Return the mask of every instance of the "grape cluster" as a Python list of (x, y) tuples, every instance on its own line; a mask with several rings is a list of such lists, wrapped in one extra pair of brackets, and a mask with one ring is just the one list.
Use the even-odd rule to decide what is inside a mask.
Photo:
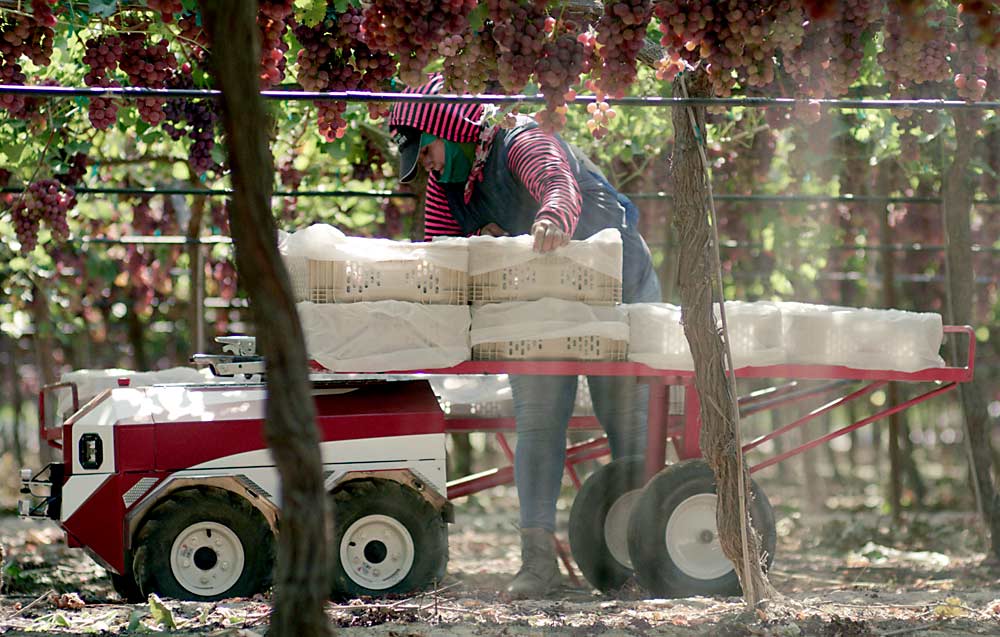
[(652, 14), (652, 2), (648, 0), (613, 0), (604, 4), (604, 13), (596, 24), (597, 34), (596, 39), (600, 47), (601, 67), (597, 82), (602, 91), (613, 97), (622, 97), (636, 77), (636, 58), (644, 43), (646, 30)]
[(153, 235), (158, 228), (158, 225), (154, 217), (150, 203), (150, 197), (142, 196), (132, 207), (132, 220), (131, 224), (132, 232), (139, 235)]
[(989, 69), (989, 58), (986, 48), (979, 43), (971, 21), (963, 20), (958, 31), (954, 47), (952, 65), (955, 72), (953, 82), (959, 97), (969, 101), (978, 101), (984, 98), (988, 85), (987, 76)]
[(894, 96), (898, 94), (897, 89), (925, 82), (939, 82), (947, 80), (951, 75), (949, 56), (951, 45), (946, 24), (947, 14), (942, 10), (937, 9), (920, 12), (911, 7), (912, 3), (905, 0), (890, 0), (885, 22), (883, 50), (878, 54), (878, 59), (893, 90)]
[[(784, 67), (798, 84), (800, 93), (810, 97), (840, 96), (846, 94), (849, 87), (859, 77), (864, 51), (864, 42), (869, 31), (880, 18), (881, 4), (875, 0), (843, 0), (828, 11), (829, 17), (814, 20), (799, 47), (785, 53)], [(808, 121), (816, 116), (816, 109), (809, 108), (804, 114)]]
[(164, 23), (171, 23), (174, 19), (174, 15), (183, 11), (183, 5), (182, 0), (147, 0), (147, 4), (151, 10), (159, 12)]
[[(120, 69), (127, 75), (131, 85), (157, 89), (166, 87), (167, 82), (177, 67), (177, 60), (175, 55), (169, 51), (168, 42), (164, 39), (154, 44), (150, 43), (146, 34), (134, 32), (125, 34), (121, 37), (122, 53), (118, 63)], [(136, 99), (136, 105), (141, 119), (152, 126), (164, 121), (164, 100), (160, 98), (147, 98)]]
[(361, 181), (381, 179), (385, 177), (383, 167), (387, 161), (378, 145), (374, 143), (368, 135), (362, 134), (364, 145), (353, 157), (351, 163), (351, 175), (353, 179)]
[[(314, 26), (298, 25), (293, 31), (302, 47), (298, 55), (298, 82), (305, 90), (321, 92), (355, 90), (360, 85), (362, 76), (351, 63), (351, 36), (341, 28), (342, 23), (353, 24), (351, 20), (342, 21), (334, 17), (330, 17)], [(316, 101), (318, 126), (321, 134), (328, 142), (343, 137), (347, 124), (343, 116), (346, 111), (346, 102), (335, 100)]]
[[(26, 101), (24, 96), (8, 93), (0, 94), (0, 108), (7, 110), (14, 118), (22, 118), (27, 115)], [(9, 85), (24, 85), (26, 77), (22, 70), (20, 64), (5, 61), (0, 66), (0, 84)]]
[[(294, 34), (302, 46), (298, 56), (298, 81), (307, 91), (342, 91), (362, 89), (376, 91), (384, 89), (395, 73), (395, 61), (389, 53), (371, 48), (364, 31), (365, 15), (356, 7), (348, 7), (344, 13), (328, 15), (326, 19), (314, 26), (299, 25), (295, 27)], [(317, 101), (317, 117), (320, 134), (329, 141), (342, 137), (348, 124), (343, 116), (347, 107), (346, 101)], [(368, 102), (369, 116), (376, 118), (386, 115), (390, 105)]]
[(207, 265), (209, 273), (209, 280), (213, 282), (215, 286), (215, 294), (227, 301), (233, 299), (236, 295), (238, 287), (237, 284), (237, 272), (231, 261), (227, 260), (220, 260), (213, 263), (209, 262)]
[(498, 79), (498, 61), (499, 54), (492, 30), (492, 25), (485, 25), (481, 31), (468, 31), (461, 44), (453, 55), (443, 58), (443, 74), (446, 91), (456, 93), (484, 93)]
[(590, 116), (586, 124), (592, 136), (596, 139), (602, 139), (608, 132), (608, 126), (611, 120), (615, 118), (617, 114), (606, 100), (607, 96), (601, 90), (593, 79), (587, 81), (586, 87), (595, 92), (596, 101), (587, 105), (587, 111)]
[(658, 77), (670, 79), (687, 64), (703, 66), (711, 82), (713, 93), (719, 96), (729, 96), (737, 82), (749, 87), (765, 86), (774, 80), (774, 56), (779, 49), (794, 41), (794, 29), (789, 28), (803, 15), (800, 0), (781, 0), (772, 8), (745, 0), (684, 0), (680, 2), (663, 2), (655, 4), (654, 15), (658, 18), (665, 54), (658, 68)]
[[(279, 179), (283, 190), (291, 191), (295, 191), (300, 188), (304, 175), (304, 173), (294, 167), (293, 158), (287, 158), (279, 163), (278, 168)], [(297, 218), (297, 196), (283, 196), (282, 201), (281, 210), (279, 216), (280, 220), (293, 221)]]
[(523, 2), (516, 0), (487, 0), (488, 13), (494, 24), (493, 35), (500, 53), (498, 60), (498, 79), (503, 88), (510, 93), (518, 93), (523, 89), (535, 71), (536, 64), (542, 56), (546, 38), (547, 18), (545, 11), (546, 3), (539, 0), (530, 0)]
[[(0, 84), (24, 85), (26, 80), (20, 61), (21, 56), (25, 56), (38, 66), (48, 66), (51, 62), (51, 58), (56, 20), (52, 8), (55, 0), (31, 0), (32, 13), (3, 12), (0, 16)], [(33, 103), (22, 96), (8, 95), (0, 96), (0, 108), (4, 109), (13, 117), (20, 119), (34, 119), (38, 114)]]
[[(198, 175), (217, 168), (216, 162), (212, 157), (218, 120), (217, 103), (210, 99), (194, 99), (184, 100), (176, 99), (167, 101), (164, 107), (164, 117), (163, 128), (172, 139), (178, 140), (186, 134), (191, 141), (189, 152), (189, 163)], [(167, 88), (186, 89), (195, 88), (190, 65), (185, 63), (173, 73), (166, 83)]]
[(278, 84), (284, 79), (286, 66), (286, 54), (289, 48), (283, 37), (288, 30), (288, 21), (293, 11), (293, 0), (261, 0), (259, 7), (259, 11), (257, 20), (261, 35), (261, 59), (260, 86), (262, 90), (270, 89)]
[(32, 183), (13, 204), (10, 210), (17, 238), (21, 246), (20, 250), (23, 255), (29, 253), (36, 247), (38, 231), (43, 222), (49, 229), (54, 239), (63, 241), (69, 237), (69, 229), (67, 221), (67, 213), (76, 203), (75, 191), (52, 179), (44, 179)]
[[(396, 75), (396, 61), (392, 55), (384, 52), (372, 51), (363, 43), (359, 41), (353, 45), (354, 57), (354, 65), (362, 75), (360, 85), (361, 89), (373, 92), (383, 91), (389, 87), (390, 80)], [(388, 116), (391, 109), (391, 103), (370, 101), (366, 103), (370, 118), (375, 119)]]
[(589, 55), (592, 51), (592, 37), (585, 33), (578, 36), (565, 33), (557, 37), (545, 40), (542, 51), (542, 55), (535, 64), (534, 72), (547, 106), (536, 114), (535, 118), (541, 128), (547, 132), (557, 132), (566, 125), (567, 99), (574, 99), (576, 95), (570, 88), (579, 81), (580, 73), (589, 69)]
[(199, 15), (193, 13), (184, 13), (177, 22), (179, 41), (189, 48), (191, 59), (199, 61), (204, 59), (210, 44), (207, 32), (200, 23)]
[(210, 222), (214, 229), (215, 228), (217, 232), (226, 235), (230, 235), (228, 210), (226, 200), (214, 200), (209, 204)]
[(56, 180), (65, 185), (71, 187), (75, 187), (82, 179), (86, 173), (86, 170), (89, 164), (89, 160), (86, 154), (81, 152), (77, 152), (64, 161), (66, 166), (65, 171), (55, 176)]
[(399, 76), (403, 83), (411, 86), (419, 84), (423, 79), (423, 69), (444, 41), (445, 53), (453, 52), (460, 43), (453, 34), (462, 34), (468, 30), (468, 16), (477, 4), (475, 0), (374, 0), (364, 9), (363, 38), (371, 50), (397, 54), (399, 58)]
[[(83, 62), (90, 68), (83, 78), (86, 86), (106, 88), (121, 86), (112, 75), (124, 53), (121, 37), (111, 34), (106, 34), (86, 41)], [(89, 100), (88, 115), (93, 126), (100, 130), (105, 130), (113, 125), (117, 120), (118, 104), (109, 97), (94, 97)]]

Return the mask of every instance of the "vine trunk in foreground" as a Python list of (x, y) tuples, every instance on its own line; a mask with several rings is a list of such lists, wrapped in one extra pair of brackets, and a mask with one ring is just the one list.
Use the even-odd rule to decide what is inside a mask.
[[(760, 541), (746, 514), (741, 515), (740, 498), (751, 501), (749, 472), (741, 462), (736, 427), (736, 401), (729, 389), (724, 359), (724, 346), (717, 326), (713, 308), (714, 250), (709, 222), (707, 180), (698, 145), (703, 141), (706, 128), (704, 106), (673, 108), (673, 126), (675, 137), (671, 168), (674, 200), (673, 225), (679, 245), (679, 289), (684, 330), (694, 359), (696, 388), (700, 397), (701, 434), (700, 443), (703, 455), (716, 477), (718, 499), (717, 520), (720, 543), (725, 554), (733, 563), (743, 587), (745, 600), (751, 608), (771, 598), (774, 593), (762, 570), (760, 556)], [(686, 82), (689, 97), (709, 97), (708, 78), (702, 71), (679, 76), (675, 82), (674, 95), (684, 95), (680, 82)], [(748, 536), (748, 555), (744, 558), (742, 535), (744, 527)], [(692, 126), (691, 111), (700, 132), (697, 138)], [(740, 490), (740, 471), (744, 489)]]
[[(975, 190), (972, 185), (972, 157), (982, 114), (977, 111), (956, 110), (953, 114), (956, 132), (956, 148), (952, 163), (945, 175), (943, 190), (943, 211), (946, 240), (946, 257), (950, 322), (959, 325), (974, 325), (975, 292), (972, 244), (970, 221)], [(990, 557), (995, 564), (1000, 564), (1000, 501), (991, 476), (994, 463), (990, 431), (990, 421), (985, 398), (989, 393), (980, 373), (972, 382), (959, 384), (970, 465), (970, 478), (980, 512), (990, 533), (991, 545)], [(964, 349), (953, 341), (951, 345), (956, 365), (968, 365)]]
[(266, 132), (271, 129), (258, 84), (260, 52), (256, 20), (257, 3), (243, 0), (201, 1), (201, 7), (213, 46), (212, 57), (214, 78), (222, 93), (223, 119), (233, 192), (230, 221), (239, 278), (249, 296), (260, 352), (266, 357), (268, 395), (264, 433), (280, 474), (282, 512), (270, 634), (280, 637), (311, 637), (325, 635), (330, 631), (324, 612), (329, 574), (325, 527), (325, 501), (314, 406), (308, 388), (307, 361), (302, 330), (292, 299), (290, 281), (277, 250), (277, 229), (269, 206), (274, 170)]

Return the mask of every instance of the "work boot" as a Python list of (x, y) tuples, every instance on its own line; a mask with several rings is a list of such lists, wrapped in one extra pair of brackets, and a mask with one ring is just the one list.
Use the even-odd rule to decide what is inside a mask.
[(522, 528), (521, 533), (521, 550), (522, 564), (521, 568), (507, 588), (507, 592), (514, 598), (520, 599), (544, 596), (556, 586), (560, 576), (553, 533), (541, 528)]

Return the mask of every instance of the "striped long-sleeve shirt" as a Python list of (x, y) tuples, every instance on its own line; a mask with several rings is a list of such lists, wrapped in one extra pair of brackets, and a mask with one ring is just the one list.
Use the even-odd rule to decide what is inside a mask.
[[(554, 137), (534, 127), (518, 134), (511, 143), (507, 158), (508, 167), (514, 176), (522, 183), (540, 206), (535, 220), (548, 219), (571, 236), (576, 228), (582, 205), (582, 196), (562, 147)], [(429, 240), (436, 236), (462, 236), (462, 230), (451, 214), (446, 194), (441, 186), (432, 175), (428, 181), (425, 205), (425, 238)]]

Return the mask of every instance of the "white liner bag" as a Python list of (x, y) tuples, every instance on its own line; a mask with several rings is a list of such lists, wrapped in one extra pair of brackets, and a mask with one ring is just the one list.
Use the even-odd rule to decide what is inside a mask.
[(507, 237), (477, 236), (468, 238), (471, 297), (473, 301), (499, 302), (510, 301), (529, 301), (544, 298), (559, 298), (593, 303), (612, 304), (620, 302), (622, 282), (622, 240), (618, 229), (605, 229), (584, 240), (575, 240), (548, 253), (540, 254), (533, 250), (534, 239), (530, 234)]
[(628, 333), (627, 315), (618, 306), (592, 306), (579, 302), (548, 298), (535, 301), (498, 303), (474, 306), (471, 336), (473, 360), (626, 360)]
[(787, 302), (778, 303), (782, 316), (782, 326), (788, 363), (840, 365), (854, 368), (911, 372), (943, 366), (944, 362), (939, 353), (943, 340), (943, 322), (940, 314), (914, 312), (892, 309), (855, 308)]
[(473, 308), (470, 341), (473, 346), (484, 343), (536, 339), (550, 339), (581, 336), (602, 336), (612, 340), (628, 342), (629, 330), (626, 313), (618, 306), (590, 306), (583, 303), (550, 298), (534, 301), (487, 304)]
[(449, 367), (470, 359), (469, 333), (470, 315), (469, 306), (433, 305), (388, 300), (384, 301), (333, 304), (298, 303), (297, 308), (304, 333), (309, 357), (330, 371), (349, 372), (372, 372)]
[[(656, 369), (694, 370), (694, 364), (681, 320), (681, 308), (672, 304), (660, 303), (640, 303), (623, 305), (629, 315), (630, 329), (629, 360), (642, 363)], [(729, 301), (725, 305), (729, 339), (735, 367), (776, 365), (784, 362), (780, 313), (776, 304), (768, 302), (751, 302)], [(716, 323), (721, 330), (721, 317), (716, 308)]]
[[(382, 288), (366, 288), (364, 300), (406, 300), (440, 302), (444, 300), (464, 305), (469, 258), (467, 239), (459, 237), (439, 238), (429, 242), (409, 242), (378, 238), (348, 236), (334, 226), (327, 224), (315, 224), (291, 233), (279, 232), (279, 249), (291, 277), (296, 301), (310, 300), (311, 286), (310, 262), (339, 262), (351, 265), (356, 285), (367, 279), (377, 280)], [(432, 288), (439, 285), (445, 288), (436, 292)], [(360, 293), (355, 290), (352, 297)]]

